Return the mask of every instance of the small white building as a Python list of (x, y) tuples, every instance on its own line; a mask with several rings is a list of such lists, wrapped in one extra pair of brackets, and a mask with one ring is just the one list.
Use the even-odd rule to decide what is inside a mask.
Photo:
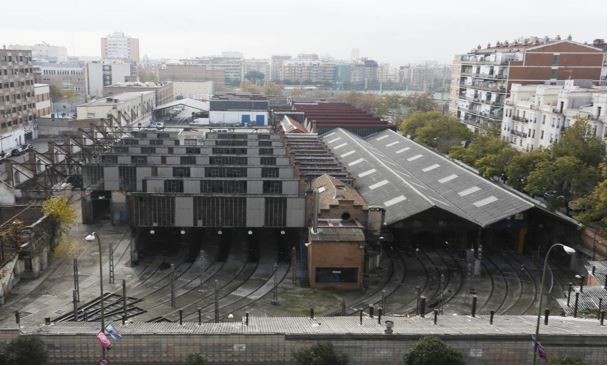
[(128, 92), (94, 100), (88, 103), (77, 106), (77, 120), (108, 118), (108, 115), (112, 115), (115, 119), (119, 120), (121, 126), (137, 126), (141, 123), (142, 127), (148, 125), (151, 119), (153, 110), (156, 106), (156, 99), (154, 91), (146, 91), (142, 92)]
[(578, 117), (587, 119), (590, 127), (589, 133), (606, 141), (607, 134), (606, 121), (606, 88), (593, 86), (590, 81), (574, 80), (567, 80), (561, 85), (530, 85), (512, 84), (510, 97), (506, 99), (501, 129), (501, 137), (515, 148), (521, 151), (532, 151), (540, 147), (545, 148), (558, 141), (565, 129), (572, 125)]
[(131, 64), (120, 61), (114, 61), (104, 60), (102, 61), (96, 61), (87, 63), (85, 68), (86, 70), (86, 79), (87, 95), (91, 97), (103, 97), (103, 87), (114, 84), (126, 82), (131, 75)]

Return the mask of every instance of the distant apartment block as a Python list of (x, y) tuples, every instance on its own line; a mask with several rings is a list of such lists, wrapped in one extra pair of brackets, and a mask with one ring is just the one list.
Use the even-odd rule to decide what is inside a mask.
[(315, 59), (310, 55), (300, 55), (298, 59), (283, 61), (280, 71), (280, 80), (285, 81), (307, 83), (333, 83), (336, 79), (336, 71), (335, 62)]
[(52, 112), (52, 104), (50, 96), (50, 89), (49, 85), (45, 84), (34, 84), (35, 108), (35, 118), (50, 117)]
[(140, 58), (139, 55), (139, 39), (131, 37), (121, 32), (115, 32), (105, 37), (101, 37), (101, 59), (115, 59), (126, 60), (134, 62), (138, 62)]
[(18, 50), (0, 49), (0, 151), (8, 152), (32, 137), (33, 129), (33, 120), (35, 116), (34, 77), (32, 63), (32, 53), (28, 50)]
[(271, 57), (271, 67), (270, 74), (271, 72), (270, 79), (272, 81), (280, 81), (281, 79), (281, 68), (283, 64), (283, 62), (291, 59), (291, 56), (287, 55), (274, 55), (272, 56)]
[(116, 60), (104, 60), (100, 61), (90, 62), (86, 64), (87, 88), (87, 95), (93, 97), (103, 97), (103, 88), (113, 84), (127, 82), (131, 75), (131, 64)]
[(159, 70), (159, 80), (162, 82), (166, 81), (183, 82), (201, 82), (212, 81), (215, 87), (221, 88), (225, 85), (224, 70), (209, 70), (206, 66), (197, 64), (163, 64)]
[(156, 106), (156, 97), (154, 91), (145, 91), (141, 92), (130, 92), (106, 97), (94, 100), (90, 102), (80, 105), (76, 109), (76, 117), (78, 120), (89, 119), (99, 119), (106, 118), (110, 115), (119, 122), (121, 126), (133, 127), (146, 126), (150, 121), (153, 111)]
[(241, 80), (244, 81), (246, 76), (249, 72), (254, 71), (264, 74), (264, 81), (269, 81), (271, 74), (271, 63), (266, 59), (245, 59), (242, 63), (241, 76)]
[(45, 62), (66, 62), (68, 59), (67, 52), (67, 48), (62, 46), (57, 46), (51, 45), (45, 42), (31, 46), (17, 45), (12, 45), (8, 47), (11, 49), (15, 49), (32, 50), (32, 58), (34, 62), (38, 61)]
[(135, 92), (150, 91), (155, 92), (156, 106), (168, 103), (174, 100), (174, 91), (172, 82), (154, 83), (156, 82), (126, 82), (124, 83), (118, 83), (106, 86), (103, 87), (103, 96), (105, 97), (130, 92)]
[(268, 124), (269, 118), (268, 110), (269, 108), (269, 103), (267, 98), (261, 95), (255, 94), (247, 94), (243, 93), (239, 94), (227, 93), (228, 94), (217, 95), (210, 99), (209, 106), (209, 120), (210, 124), (243, 125), (250, 125), (263, 126)]
[(86, 83), (85, 68), (83, 64), (78, 62), (62, 63), (55, 63), (44, 62), (34, 64), (35, 79), (36, 83), (47, 84), (55, 87), (62, 91), (66, 91), (73, 92), (79, 102), (83, 102), (86, 91)]
[(423, 64), (413, 64), (401, 66), (398, 73), (399, 84), (404, 88), (408, 90), (425, 91), (443, 91), (448, 89), (452, 70), (451, 65), (433, 64), (425, 63)]
[(577, 79), (591, 80), (595, 84), (606, 84), (605, 76), (603, 76), (606, 60), (605, 44), (603, 40), (595, 40), (592, 46), (558, 38), (554, 40), (533, 38), (512, 42), (498, 43), (494, 46), (480, 47), (466, 54), (456, 56), (454, 60), (450, 101), (450, 112), (473, 130), (489, 126), (500, 127), (502, 120), (504, 103), (512, 84), (537, 84), (547, 82), (555, 84), (558, 80)]
[(367, 59), (363, 58), (354, 62), (351, 69), (351, 84), (363, 84), (365, 85), (378, 82), (378, 63), (374, 60)]
[(531, 151), (541, 148), (546, 148), (559, 141), (563, 132), (574, 123), (578, 117), (587, 120), (589, 124), (589, 134), (606, 140), (606, 87), (592, 86), (591, 81), (581, 81), (567, 80), (559, 85), (531, 85), (512, 84), (510, 96), (506, 98), (501, 130), (501, 137), (515, 148), (522, 151)]

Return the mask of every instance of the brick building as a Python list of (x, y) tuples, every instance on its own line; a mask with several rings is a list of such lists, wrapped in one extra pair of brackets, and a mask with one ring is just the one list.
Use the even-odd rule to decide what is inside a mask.
[(450, 112), (473, 130), (486, 126), (499, 127), (502, 120), (504, 103), (513, 83), (524, 85), (545, 83), (554, 84), (559, 80), (576, 79), (592, 80), (593, 84), (606, 84), (605, 68), (606, 60), (605, 42), (601, 40), (594, 41), (593, 45), (583, 44), (569, 40), (554, 39), (556, 40), (530, 38), (513, 42), (497, 42), (495, 46), (480, 47), (464, 55), (457, 55), (454, 60), (450, 101)]

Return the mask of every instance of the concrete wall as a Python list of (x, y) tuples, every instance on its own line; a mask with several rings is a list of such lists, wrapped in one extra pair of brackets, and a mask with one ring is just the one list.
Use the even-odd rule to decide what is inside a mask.
[[(326, 242), (314, 241), (308, 247), (308, 264), (309, 282), (311, 288), (357, 289), (361, 287), (363, 278), (364, 266), (364, 249), (363, 251), (364, 242)], [(358, 278), (356, 283), (316, 283), (316, 268), (358, 268)]]
[[(463, 353), (466, 364), (530, 364), (532, 357), (530, 335), (522, 331), (507, 335), (504, 329), (495, 329), (498, 333), (477, 334), (473, 331), (465, 331), (459, 334), (441, 326), (422, 326), (425, 330), (421, 331), (417, 320), (408, 326), (412, 329), (404, 333), (388, 335), (382, 334), (383, 326), (375, 326), (376, 319), (364, 319), (364, 326), (346, 326), (342, 332), (311, 334), (307, 329), (301, 334), (287, 334), (283, 331), (262, 331), (264, 319), (253, 318), (249, 327), (242, 326), (240, 322), (198, 325), (186, 322), (182, 327), (176, 324), (133, 324), (126, 326), (114, 325), (124, 337), (119, 341), (113, 341), (113, 348), (106, 353), (111, 364), (184, 364), (186, 356), (191, 353), (201, 353), (205, 355), (209, 364), (290, 364), (294, 351), (312, 346), (318, 342), (331, 342), (337, 351), (348, 353), (350, 364), (402, 364), (402, 356), (421, 336), (433, 333), (450, 346)], [(86, 364), (97, 363), (101, 357), (100, 347), (94, 335), (97, 324), (63, 323), (57, 325), (21, 329), (21, 333), (38, 335), (48, 346), (50, 364)], [(578, 355), (590, 364), (606, 364), (606, 344), (605, 327), (601, 327), (596, 334), (575, 334), (571, 331), (543, 336), (542, 343), (550, 359), (559, 355)], [(20, 331), (16, 329), (2, 329), (0, 333), (0, 342), (7, 342), (16, 337)], [(327, 322), (327, 317), (315, 321), (302, 318), (298, 325), (322, 323), (321, 330)], [(284, 328), (289, 328), (292, 318), (286, 318)], [(358, 324), (358, 319), (348, 318), (354, 324)], [(351, 333), (345, 333), (355, 327), (360, 329)], [(427, 318), (425, 323), (432, 325), (432, 320)], [(467, 321), (459, 316), (460, 321)]]

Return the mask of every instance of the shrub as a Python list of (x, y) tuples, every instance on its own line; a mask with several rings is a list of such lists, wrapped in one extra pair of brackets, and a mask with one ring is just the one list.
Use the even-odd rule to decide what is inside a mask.
[(551, 364), (562, 365), (584, 365), (586, 364), (584, 360), (580, 357), (579, 356), (565, 355), (561, 355), (551, 358)]
[(348, 363), (348, 356), (344, 353), (336, 351), (331, 343), (317, 343), (317, 344), (305, 349), (294, 352), (293, 357), (294, 363), (304, 365), (340, 365)]
[(419, 339), (411, 349), (404, 354), (403, 359), (404, 363), (410, 365), (447, 364), (464, 364), (463, 354), (448, 346), (437, 337), (427, 336)]
[(43, 364), (47, 362), (48, 358), (48, 354), (45, 343), (37, 337), (29, 336), (20, 336), (10, 342), (9, 342), (0, 358), (3, 364), (12, 364), (25, 365), (29, 364), (34, 365)]
[(192, 353), (187, 355), (185, 360), (186, 364), (193, 365), (204, 365), (208, 362), (205, 356), (199, 353)]

